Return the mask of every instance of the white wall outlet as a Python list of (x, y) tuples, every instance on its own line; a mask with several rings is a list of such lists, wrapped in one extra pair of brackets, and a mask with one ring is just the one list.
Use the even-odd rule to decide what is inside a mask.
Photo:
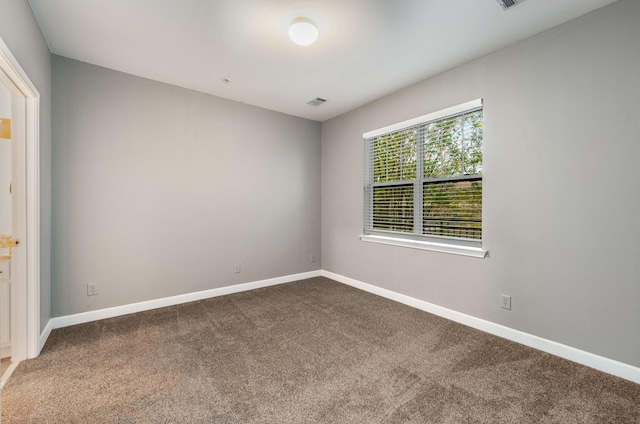
[(234, 271), (236, 273), (240, 273), (241, 271), (241, 264), (235, 264)]
[(87, 284), (87, 296), (91, 296), (98, 295), (98, 285), (97, 283), (93, 283), (91, 284)]
[(501, 308), (509, 310), (511, 310), (511, 296), (502, 294), (501, 297)]
[(316, 256), (315, 254), (311, 254), (310, 257), (310, 263), (315, 263), (316, 261)]

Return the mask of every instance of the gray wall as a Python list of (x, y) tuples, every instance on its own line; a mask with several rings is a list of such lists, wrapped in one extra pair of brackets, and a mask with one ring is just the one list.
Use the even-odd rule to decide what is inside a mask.
[[(58, 316), (314, 270), (320, 268), (320, 123), (314, 122), (128, 75), (53, 55), (53, 199), (53, 316)], [(86, 283), (99, 283), (99, 296), (86, 296)], [(241, 274), (234, 274), (235, 263), (242, 263)], [(319, 257), (313, 265), (309, 260), (310, 253)]]
[[(640, 197), (637, 190), (640, 179), (640, 132), (638, 128), (640, 81), (640, 1), (628, 0), (616, 3), (483, 58), (440, 75), (327, 122), (322, 125), (322, 237), (323, 269), (639, 367), (640, 365)], [(484, 136), (485, 163), (483, 216), (484, 244), (491, 256), (485, 260), (362, 242), (357, 238), (362, 231), (362, 133), (476, 98), (484, 98), (485, 131)], [(501, 292), (513, 296), (513, 311), (499, 309)]]
[(51, 63), (49, 50), (37, 24), (27, 0), (2, 1), (0, 16), (0, 36), (38, 90), (40, 97), (40, 217), (41, 244), (40, 255), (41, 264), (40, 275), (40, 325), (42, 330), (47, 323), (51, 316), (51, 159)]

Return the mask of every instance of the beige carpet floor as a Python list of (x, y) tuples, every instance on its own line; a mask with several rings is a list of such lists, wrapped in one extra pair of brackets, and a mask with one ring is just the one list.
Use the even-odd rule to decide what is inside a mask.
[(38, 358), (21, 363), (2, 392), (2, 423), (466, 423), (640, 423), (640, 386), (323, 278), (317, 278), (55, 330)]

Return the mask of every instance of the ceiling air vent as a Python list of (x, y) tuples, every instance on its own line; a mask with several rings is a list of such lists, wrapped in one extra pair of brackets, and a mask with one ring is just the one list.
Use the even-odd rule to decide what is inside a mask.
[(526, 0), (497, 0), (498, 4), (502, 7), (503, 11), (511, 8), (525, 1)]
[(318, 106), (326, 102), (328, 100), (321, 98), (318, 97), (306, 103), (313, 106)]

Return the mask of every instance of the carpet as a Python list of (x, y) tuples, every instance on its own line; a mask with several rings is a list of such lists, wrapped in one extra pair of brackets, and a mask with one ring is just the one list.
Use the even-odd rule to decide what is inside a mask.
[(484, 423), (640, 423), (640, 385), (553, 356), (324, 278), (306, 280), (54, 330), (39, 357), (21, 363), (2, 392), (2, 423)]

